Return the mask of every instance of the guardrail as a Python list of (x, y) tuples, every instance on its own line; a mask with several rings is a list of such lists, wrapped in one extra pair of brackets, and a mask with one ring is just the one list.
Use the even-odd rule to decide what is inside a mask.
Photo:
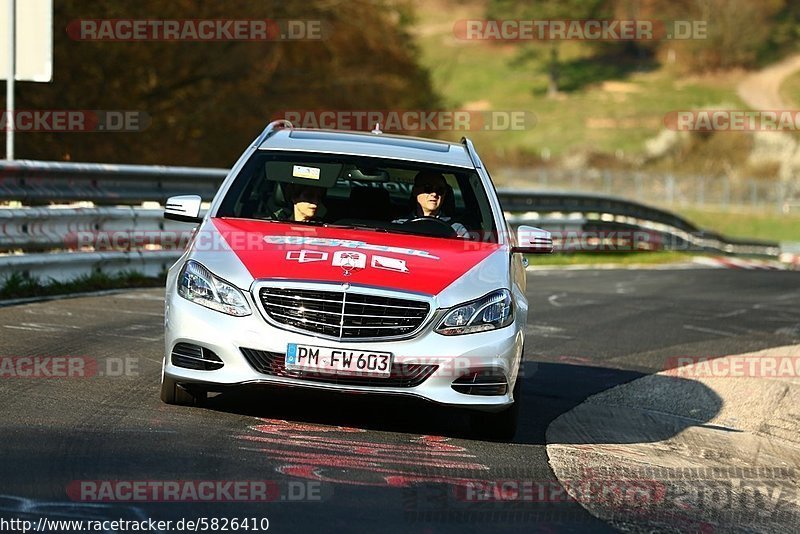
[[(144, 202), (163, 202), (170, 196), (181, 194), (198, 194), (209, 201), (227, 174), (226, 169), (24, 161), (0, 162), (0, 200), (17, 201), (30, 207), (0, 208), (0, 278), (14, 272), (61, 280), (96, 271), (113, 272), (134, 270), (148, 274), (161, 272), (178, 258), (192, 230), (192, 226), (165, 220), (161, 209), (136, 207)], [(553, 232), (556, 244), (563, 250), (587, 249), (589, 243), (601, 251), (606, 245), (643, 246), (649, 249), (709, 250), (730, 254), (744, 254), (778, 257), (781, 251), (778, 243), (729, 239), (717, 234), (702, 231), (690, 222), (672, 213), (628, 200), (594, 194), (499, 190), (500, 201), (511, 223), (540, 226)], [(40, 207), (44, 204), (89, 201), (100, 207)]]
[(69, 281), (79, 276), (101, 271), (107, 274), (125, 272), (136, 272), (146, 276), (156, 277), (165, 272), (180, 256), (182, 252), (175, 250), (131, 250), (129, 251), (80, 252), (59, 252), (47, 254), (42, 253), (5, 256), (0, 257), (0, 277), (6, 277), (13, 273), (20, 273), (27, 277), (45, 280)]
[(138, 205), (147, 201), (164, 202), (168, 197), (188, 193), (197, 194), (206, 199), (211, 199), (228, 173), (226, 169), (208, 168), (57, 162), (19, 160), (10, 162), (0, 161), (0, 201), (19, 201), (28, 205), (47, 204), (53, 202), (67, 202), (90, 201), (99, 206), (119, 205)]
[[(98, 249), (123, 249), (142, 248), (146, 245), (162, 245), (161, 240), (177, 232), (187, 232), (192, 228), (185, 224), (163, 219), (163, 209), (124, 207), (79, 208), (59, 206), (50, 208), (40, 207), (0, 209), (0, 251), (20, 251), (26, 253), (80, 248), (88, 246)], [(131, 236), (126, 244), (125, 235)]]
[[(536, 225), (542, 214), (548, 214), (548, 225), (543, 225), (546, 229), (555, 228), (554, 214), (559, 214), (566, 223), (576, 217), (581, 221), (582, 231), (592, 234), (608, 235), (612, 232), (641, 232), (640, 237), (657, 244), (658, 248), (669, 250), (693, 250), (772, 257), (779, 257), (781, 252), (780, 244), (772, 241), (729, 238), (717, 233), (702, 230), (687, 220), (673, 213), (625, 199), (589, 193), (497, 190), (503, 210), (512, 215), (508, 218), (514, 223)], [(554, 235), (556, 242), (560, 236)]]

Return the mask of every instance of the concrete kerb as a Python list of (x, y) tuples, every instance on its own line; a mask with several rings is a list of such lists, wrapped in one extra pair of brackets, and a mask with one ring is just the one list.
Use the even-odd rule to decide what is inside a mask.
[[(565, 484), (568, 493), (593, 515), (624, 531), (795, 532), (800, 521), (800, 392), (800, 344), (714, 359), (714, 376), (705, 376), (696, 365), (679, 367), (642, 378), (593, 396), (552, 422), (546, 433), (549, 463), (560, 481), (584, 480), (585, 484)], [(722, 376), (740, 361), (769, 361), (793, 362), (794, 371), (781, 377), (768, 377), (762, 372), (746, 372), (747, 376)], [(606, 495), (591, 494), (592, 488), (602, 488)]]

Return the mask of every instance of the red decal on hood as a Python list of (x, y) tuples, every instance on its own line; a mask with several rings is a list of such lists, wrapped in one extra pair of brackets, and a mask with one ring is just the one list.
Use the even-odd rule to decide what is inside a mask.
[[(254, 278), (262, 278), (345, 282), (432, 294), (437, 294), (492, 253), (502, 247), (498, 244), (352, 229), (346, 229), (244, 219), (213, 218), (213, 228), (238, 257)], [(195, 248), (202, 243), (219, 243), (214, 235), (195, 242)]]

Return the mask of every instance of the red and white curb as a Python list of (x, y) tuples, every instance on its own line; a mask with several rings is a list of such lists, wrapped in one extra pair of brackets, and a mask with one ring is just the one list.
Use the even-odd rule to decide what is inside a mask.
[(780, 256), (780, 261), (787, 265), (790, 270), (800, 270), (800, 254), (788, 253), (782, 253)]
[(788, 263), (783, 261), (739, 258), (731, 257), (716, 257), (698, 256), (693, 259), (693, 263), (714, 268), (740, 269), (743, 270), (793, 270), (793, 267), (797, 269), (797, 264)]
[(670, 270), (707, 269), (767, 270), (780, 271), (788, 270), (800, 272), (800, 255), (788, 254), (782, 254), (779, 260), (775, 260), (728, 257), (696, 256), (686, 261), (661, 264), (617, 264), (613, 263), (603, 264), (546, 265), (536, 265), (535, 260), (527, 267), (528, 271), (571, 270)]

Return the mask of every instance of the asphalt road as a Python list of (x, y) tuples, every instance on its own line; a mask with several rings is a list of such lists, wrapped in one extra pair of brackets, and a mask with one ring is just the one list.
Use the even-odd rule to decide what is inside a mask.
[[(543, 440), (549, 422), (593, 394), (666, 367), (674, 356), (719, 356), (800, 342), (800, 275), (789, 272), (719, 270), (621, 271), (550, 271), (529, 273), (530, 316), (524, 370), (522, 426), (513, 445), (470, 440), (466, 416), (416, 401), (255, 389), (213, 397), (204, 408), (165, 406), (158, 399), (160, 364), (163, 348), (163, 303), (160, 290), (145, 290), (0, 308), (0, 427), (0, 519), (150, 519), (174, 521), (204, 518), (221, 520), (242, 519), (277, 532), (316, 530), (445, 532), (471, 530), (546, 532), (610, 531), (564, 495), (548, 464)], [(209, 481), (222, 481), (216, 487), (225, 502), (198, 502), (189, 490)], [(16, 357), (39, 357), (39, 375), (55, 370), (71, 376), (12, 376), (26, 369)], [(164, 484), (181, 492), (180, 500), (158, 501)], [(138, 484), (140, 493), (132, 495), (125, 484)], [(513, 489), (525, 488), (516, 499)]]

